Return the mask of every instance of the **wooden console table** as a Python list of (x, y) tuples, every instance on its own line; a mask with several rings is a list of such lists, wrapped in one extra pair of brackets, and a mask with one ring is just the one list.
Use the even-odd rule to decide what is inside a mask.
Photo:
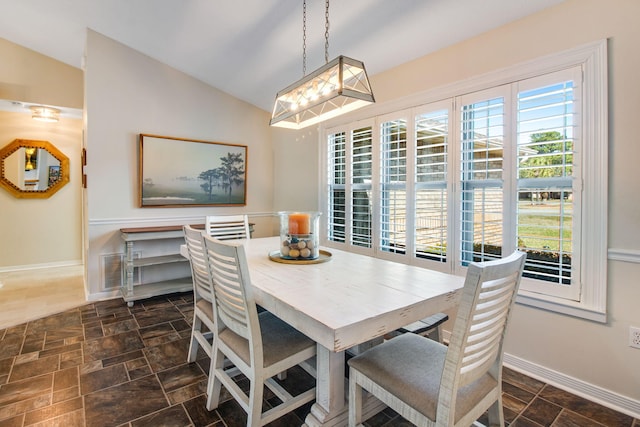
[[(191, 291), (193, 287), (190, 271), (185, 274), (175, 273), (179, 269), (186, 272), (185, 263), (188, 267), (188, 259), (180, 254), (180, 246), (184, 244), (184, 233), (182, 224), (174, 226), (161, 226), (126, 228), (120, 229), (122, 239), (125, 242), (121, 292), (129, 307), (133, 306), (134, 301), (171, 293)], [(175, 240), (175, 250), (165, 255), (135, 258), (134, 245), (151, 247), (155, 244), (172, 244), (170, 240)], [(166, 276), (171, 278), (157, 280), (153, 282), (134, 284), (135, 270), (153, 266), (166, 270)], [(204, 230), (205, 224), (191, 224), (192, 227)], [(250, 223), (250, 232), (253, 232), (254, 223)]]
[[(179, 245), (184, 243), (184, 237), (183, 226), (160, 226), (155, 227), (120, 228), (121, 236), (125, 243), (123, 270), (123, 283), (121, 289), (122, 294), (129, 307), (133, 306), (134, 301), (160, 295), (177, 292), (184, 292), (192, 290), (192, 280), (190, 275), (165, 279), (147, 283), (134, 284), (134, 270), (152, 266), (168, 266), (172, 264), (188, 264), (188, 260), (179, 254)], [(166, 244), (169, 240), (176, 240), (176, 252), (165, 255), (135, 258), (134, 253), (134, 244), (151, 244), (162, 241)]]

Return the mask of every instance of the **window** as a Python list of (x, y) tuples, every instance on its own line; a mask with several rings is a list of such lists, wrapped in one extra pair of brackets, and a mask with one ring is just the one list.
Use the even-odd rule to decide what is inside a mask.
[(497, 259), (519, 248), (528, 254), (518, 302), (601, 321), (605, 320), (606, 294), (606, 68), (606, 49), (603, 42), (513, 68), (508, 79), (501, 73), (449, 88), (442, 100), (383, 115), (353, 125), (327, 129), (327, 237), (329, 245), (362, 251), (368, 254), (462, 275), (470, 262)]

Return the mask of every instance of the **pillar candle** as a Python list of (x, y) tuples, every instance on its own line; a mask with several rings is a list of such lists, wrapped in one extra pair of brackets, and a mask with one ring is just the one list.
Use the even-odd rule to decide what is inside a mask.
[(310, 218), (309, 214), (299, 213), (289, 214), (289, 234), (309, 234), (310, 228)]

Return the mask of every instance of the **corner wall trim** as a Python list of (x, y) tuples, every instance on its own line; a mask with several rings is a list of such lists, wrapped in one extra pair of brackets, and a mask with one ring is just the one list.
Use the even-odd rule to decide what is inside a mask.
[(575, 378), (530, 362), (526, 360), (505, 353), (503, 361), (505, 366), (544, 382), (612, 409), (636, 418), (640, 418), (640, 401), (632, 399)]

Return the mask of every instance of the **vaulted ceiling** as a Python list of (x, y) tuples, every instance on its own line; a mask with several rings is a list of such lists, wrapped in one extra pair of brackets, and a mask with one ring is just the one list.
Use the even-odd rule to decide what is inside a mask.
[[(302, 0), (0, 0), (0, 37), (73, 66), (81, 67), (87, 27), (269, 112), (277, 91), (302, 77)], [(557, 4), (563, 0), (335, 0), (330, 4), (329, 61), (340, 54), (364, 61), (370, 76)], [(321, 0), (307, 0), (306, 48), (308, 73), (325, 63), (325, 2)]]

